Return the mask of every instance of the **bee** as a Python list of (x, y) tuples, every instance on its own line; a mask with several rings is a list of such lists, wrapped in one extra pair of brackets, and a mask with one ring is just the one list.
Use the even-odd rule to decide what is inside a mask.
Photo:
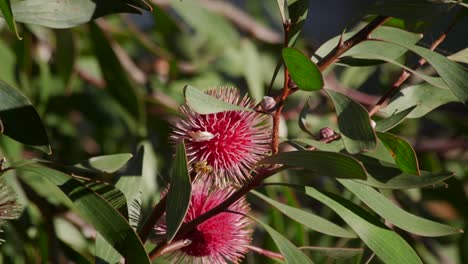
[(194, 171), (198, 174), (208, 174), (212, 172), (213, 170), (212, 166), (210, 165), (208, 165), (207, 161), (198, 161), (194, 163), (193, 167)]

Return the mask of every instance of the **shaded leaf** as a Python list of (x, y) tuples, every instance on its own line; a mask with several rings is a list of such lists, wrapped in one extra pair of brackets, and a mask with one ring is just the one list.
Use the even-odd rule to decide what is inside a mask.
[(445, 172), (435, 173), (424, 171), (422, 171), (420, 176), (404, 173), (399, 168), (394, 165), (384, 161), (380, 161), (374, 158), (361, 156), (359, 158), (368, 173), (366, 181), (359, 180), (359, 182), (378, 188), (385, 189), (405, 189), (427, 187), (433, 186), (446, 180), (455, 175), (451, 172)]
[(404, 172), (409, 174), (420, 175), (419, 167), (417, 158), (416, 154), (410, 144), (401, 138), (389, 133), (377, 133), (378, 137), (390, 153), (394, 159), (397, 166)]
[(132, 116), (136, 123), (135, 130), (142, 134), (145, 134), (144, 117), (145, 119), (141, 96), (140, 95), (132, 84), (115, 53), (108, 39), (96, 23), (90, 23), (90, 31), (95, 53), (97, 57), (103, 76), (106, 82), (107, 90), (112, 97)]
[[(18, 90), (10, 86), (4, 82), (0, 80), (0, 132), (9, 137), (24, 144), (34, 146), (49, 154), (51, 153), (47, 134), (40, 118), (37, 112), (26, 97)], [(34, 134), (30, 132), (34, 130)]]
[(448, 235), (462, 232), (462, 230), (422, 218), (408, 212), (397, 206), (377, 191), (370, 187), (350, 180), (340, 180), (338, 181), (354, 194), (363, 202), (368, 206), (376, 213), (391, 223), (400, 228), (409, 232), (422, 236), (434, 237)]
[(85, 161), (75, 165), (75, 167), (83, 169), (97, 172), (102, 173), (113, 173), (123, 167), (133, 155), (129, 153), (121, 153), (123, 154), (118, 154), (99, 156), (93, 157)]
[(282, 52), (283, 59), (291, 77), (299, 89), (307, 91), (315, 91), (320, 89), (323, 87), (324, 83), (322, 75), (318, 68), (311, 60), (298, 50), (294, 48), (284, 48)]
[(293, 151), (291, 152), (283, 152), (266, 158), (260, 161), (258, 164), (282, 164), (288, 167), (300, 167), (309, 172), (313, 173), (313, 175), (322, 176), (326, 176), (338, 178), (345, 178), (366, 179), (366, 171), (360, 162), (353, 157), (340, 153), (320, 151)]
[(313, 263), (307, 256), (286, 238), (278, 232), (269, 226), (254, 218), (249, 217), (254, 220), (264, 228), (268, 233), (275, 243), (284, 259), (285, 263), (295, 264), (299, 263), (304, 264), (309, 263), (309, 264)]
[(75, 42), (73, 36), (72, 30), (55, 30), (56, 40), (56, 48), (57, 70), (66, 88), (68, 86), (70, 79), (72, 75), (76, 57), (75, 50), (76, 52), (75, 46)]
[(178, 143), (170, 181), (170, 187), (167, 196), (167, 203), (166, 207), (171, 209), (166, 211), (167, 238), (169, 244), (175, 236), (178, 230), (183, 222), (189, 206), (191, 197), (191, 180), (188, 172), (187, 159), (184, 142)]
[[(67, 195), (70, 200), (67, 204), (79, 212), (82, 217), (96, 228), (97, 231), (123, 256), (133, 263), (151, 263), (139, 238), (134, 231), (120, 213), (113, 208), (107, 201), (90, 189), (85, 186), (79, 181), (68, 175), (52, 169), (36, 165), (26, 165), (26, 166), (15, 168), (19, 171), (28, 171), (33, 172), (47, 179), (61, 189)], [(45, 189), (50, 188), (50, 186), (44, 186)]]
[(350, 153), (354, 154), (363, 151), (368, 151), (376, 148), (377, 141), (376, 136), (371, 124), (368, 112), (363, 106), (340, 93), (326, 89), (327, 92), (334, 103), (338, 119), (339, 130), (340, 130), (346, 150)]
[(311, 97), (309, 97), (305, 103), (299, 115), (298, 122), (298, 124), (301, 129), (301, 130), (314, 137), (313, 133), (307, 128), (306, 119), (307, 119), (307, 115), (310, 109), (310, 101)]
[(16, 33), (17, 38), (21, 40), (22, 39), (19, 35), (13, 14), (11, 5), (10, 0), (3, 0), (1, 1), (0, 2), (0, 10), (10, 29), (11, 30)]
[(309, 0), (287, 0), (288, 13), (288, 17), (291, 21), (291, 27), (288, 38), (288, 46), (293, 46), (300, 34), (307, 17), (308, 12)]
[(305, 187), (306, 194), (323, 203), (334, 211), (350, 226), (369, 248), (383, 261), (387, 263), (423, 263), (417, 254), (406, 241), (393, 231), (389, 229), (376, 218), (372, 215), (358, 206), (343, 198), (333, 194), (325, 194), (312, 187)]
[(376, 124), (375, 130), (379, 132), (384, 132), (391, 129), (396, 126), (404, 120), (417, 106), (418, 105), (414, 105), (398, 112), (393, 113), (390, 117), (377, 121)]
[(315, 231), (325, 234), (338, 237), (354, 238), (357, 236), (349, 231), (315, 214), (290, 206), (278, 202), (256, 191), (252, 190), (250, 192), (268, 203), (292, 219)]
[(391, 115), (397, 112), (402, 112), (410, 106), (415, 108), (405, 117), (410, 118), (418, 118), (425, 115), (434, 109), (444, 104), (457, 101), (457, 99), (452, 92), (446, 89), (441, 89), (428, 83), (425, 83), (407, 87), (403, 89), (391, 99), (390, 103), (380, 111), (387, 115)]
[(201, 91), (200, 90), (189, 85), (184, 86), (184, 92), (187, 105), (196, 112), (200, 114), (208, 114), (221, 112), (226, 111), (253, 111), (253, 110), (232, 104), (223, 101), (209, 95)]

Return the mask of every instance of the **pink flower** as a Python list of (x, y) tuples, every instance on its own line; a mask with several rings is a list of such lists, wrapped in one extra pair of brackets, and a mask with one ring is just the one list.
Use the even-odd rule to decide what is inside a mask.
[[(181, 237), (179, 241), (188, 241), (188, 245), (164, 257), (172, 263), (210, 263), (214, 264), (231, 263), (239, 263), (247, 251), (251, 241), (252, 229), (247, 228), (251, 222), (249, 218), (243, 215), (251, 209), (244, 198), (241, 198), (228, 208), (229, 212), (223, 212), (207, 220), (199, 225), (192, 231)], [(230, 187), (220, 190), (212, 190), (205, 184), (200, 182), (193, 185), (191, 202), (183, 223), (189, 222), (199, 216), (218, 205), (225, 200), (233, 193), (234, 189)], [(159, 223), (155, 228), (157, 240), (162, 241), (166, 233), (166, 227), (165, 223)]]
[[(270, 151), (271, 135), (271, 127), (268, 116), (257, 112), (241, 111), (228, 111), (205, 115), (196, 113), (187, 106), (181, 106), (180, 111), (187, 117), (176, 124), (172, 137), (177, 142), (185, 140), (190, 169), (194, 169), (199, 175), (212, 182), (217, 186), (224, 186), (230, 183), (240, 185), (250, 178), (250, 173), (253, 165), (261, 159)], [(225, 87), (207, 91), (208, 94), (229, 103), (252, 109), (255, 105), (254, 101), (246, 96), (241, 98), (238, 89)]]

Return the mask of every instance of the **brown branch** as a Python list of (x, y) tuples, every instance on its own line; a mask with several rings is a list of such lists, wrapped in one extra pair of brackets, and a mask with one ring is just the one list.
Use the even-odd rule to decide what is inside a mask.
[(159, 218), (163, 215), (166, 209), (166, 205), (167, 195), (164, 195), (157, 204), (156, 204), (151, 213), (145, 221), (145, 222), (142, 228), (138, 234), (142, 242), (145, 243), (145, 242), (150, 234)]
[(332, 64), (344, 53), (354, 46), (368, 39), (371, 33), (380, 26), (391, 18), (387, 16), (378, 16), (358, 32), (350, 38), (344, 42), (340, 41), (336, 47), (333, 50), (317, 63), (320, 70), (322, 72)]
[(271, 259), (275, 259), (284, 260), (284, 257), (279, 253), (267, 250), (262, 248), (256, 247), (252, 245), (248, 245), (248, 248), (253, 251), (259, 254), (267, 257)]
[[(386, 102), (401, 86), (411, 75), (411, 72), (404, 69), (396, 81), (393, 83), (391, 88), (385, 93), (371, 110), (368, 114), (371, 116), (378, 112), (382, 108)], [(450, 24), (447, 28), (433, 43), (429, 49), (432, 51), (436, 49), (446, 38), (448, 34), (454, 27), (458, 19), (457, 20), (457, 16)], [(427, 61), (422, 57), (418, 62), (411, 67), (413, 71), (417, 69), (426, 64)]]

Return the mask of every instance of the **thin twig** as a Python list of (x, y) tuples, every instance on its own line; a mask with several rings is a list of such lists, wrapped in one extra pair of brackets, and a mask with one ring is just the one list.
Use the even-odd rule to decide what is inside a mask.
[(139, 236), (142, 242), (144, 243), (153, 229), (156, 223), (164, 213), (166, 209), (166, 205), (167, 195), (164, 195), (157, 204), (156, 204), (151, 213), (145, 221), (143, 226), (139, 233)]
[(284, 257), (279, 253), (267, 250), (262, 248), (256, 247), (252, 245), (248, 245), (248, 248), (253, 251), (259, 254), (267, 257), (271, 259), (277, 259), (284, 260)]
[(354, 46), (368, 39), (371, 33), (380, 26), (391, 18), (387, 16), (378, 16), (371, 21), (371, 22), (350, 38), (344, 42), (340, 41), (336, 47), (333, 50), (317, 63), (317, 65), (322, 72), (332, 64), (344, 53)]
[[(373, 116), (376, 113), (383, 107), (385, 103), (401, 86), (411, 75), (411, 72), (404, 69), (396, 81), (392, 85), (392, 87), (385, 93), (371, 110), (369, 113), (369, 116)], [(453, 28), (458, 20), (456, 16), (447, 28), (432, 44), (429, 49), (432, 51), (436, 49), (446, 38), (448, 34)], [(413, 71), (417, 69), (426, 64), (427, 61), (422, 57), (418, 62), (411, 67)]]

